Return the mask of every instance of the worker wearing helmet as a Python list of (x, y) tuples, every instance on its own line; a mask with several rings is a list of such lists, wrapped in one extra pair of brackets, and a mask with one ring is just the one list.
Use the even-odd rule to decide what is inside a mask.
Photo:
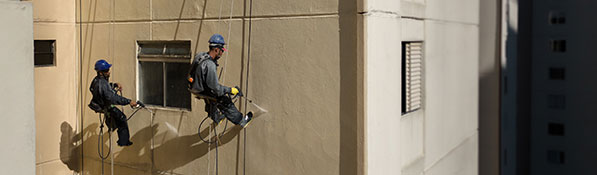
[[(252, 118), (252, 112), (247, 113), (244, 117), (235, 106), (230, 97), (225, 95), (228, 94), (235, 95), (239, 93), (239, 89), (225, 86), (219, 84), (217, 74), (217, 62), (224, 52), (227, 51), (224, 47), (225, 43), (224, 38), (219, 34), (214, 34), (209, 40), (209, 51), (201, 53), (195, 56), (189, 75), (190, 91), (195, 94), (199, 94), (213, 98), (212, 100), (208, 99), (204, 99), (206, 104), (205, 109), (209, 116), (214, 122), (219, 123), (225, 117), (233, 123), (240, 126), (245, 127), (248, 125)], [(223, 115), (219, 114), (218, 109), (220, 110)]]
[(133, 107), (137, 106), (136, 102), (121, 96), (116, 93), (117, 90), (122, 91), (122, 86), (117, 83), (110, 83), (109, 81), (111, 64), (101, 58), (95, 64), (95, 69), (98, 75), (93, 80), (90, 86), (90, 90), (93, 96), (89, 107), (93, 109), (94, 111), (104, 113), (106, 116), (106, 123), (111, 130), (117, 128), (118, 138), (117, 144), (120, 146), (129, 146), (133, 144), (129, 139), (130, 139), (129, 131), (126, 117), (124, 113), (112, 105), (126, 105), (128, 104)]

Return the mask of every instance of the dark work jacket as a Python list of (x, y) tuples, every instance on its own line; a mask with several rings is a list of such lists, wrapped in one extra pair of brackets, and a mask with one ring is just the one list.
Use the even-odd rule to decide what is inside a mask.
[(93, 80), (89, 88), (93, 96), (92, 101), (93, 102), (98, 104), (104, 109), (109, 109), (113, 104), (120, 105), (125, 105), (130, 104), (131, 100), (126, 98), (119, 95), (114, 91), (112, 86), (114, 86), (113, 84), (108, 82), (108, 81), (104, 76), (98, 75)]
[(219, 84), (217, 74), (217, 63), (208, 53), (204, 52), (195, 56), (193, 61), (192, 68), (190, 73), (194, 80), (191, 86), (192, 93), (198, 93), (212, 96), (219, 97), (231, 92), (231, 88)]

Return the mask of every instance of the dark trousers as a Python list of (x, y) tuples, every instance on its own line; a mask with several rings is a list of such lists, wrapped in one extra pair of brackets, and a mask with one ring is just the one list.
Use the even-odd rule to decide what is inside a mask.
[(116, 142), (121, 145), (126, 144), (130, 142), (130, 138), (128, 125), (126, 115), (116, 107), (111, 107), (108, 111), (106, 121), (106, 125), (112, 130), (113, 130), (117, 129), (117, 132), (119, 140)]
[(206, 103), (205, 109), (208, 114), (209, 117), (216, 122), (218, 122), (225, 117), (233, 123), (237, 125), (239, 124), (242, 119), (242, 115), (236, 107), (230, 98), (230, 97), (226, 96), (222, 96), (217, 99), (217, 102), (212, 100), (205, 99), (205, 105)]

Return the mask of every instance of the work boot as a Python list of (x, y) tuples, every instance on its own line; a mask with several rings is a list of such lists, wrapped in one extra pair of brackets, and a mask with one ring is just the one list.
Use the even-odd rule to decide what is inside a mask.
[(252, 120), (253, 116), (253, 113), (252, 112), (248, 112), (246, 116), (245, 114), (245, 118), (244, 116), (240, 123), (241, 127), (245, 128), (249, 125)]
[(122, 143), (117, 141), (118, 146), (125, 147), (125, 146), (129, 146), (133, 144), (133, 142), (129, 141), (126, 143)]

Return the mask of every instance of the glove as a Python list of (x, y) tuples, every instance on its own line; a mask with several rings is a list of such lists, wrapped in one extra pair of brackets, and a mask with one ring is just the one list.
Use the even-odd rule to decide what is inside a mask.
[(234, 88), (231, 88), (231, 92), (229, 92), (233, 95), (235, 95), (239, 93), (239, 91), (236, 87), (232, 87)]

